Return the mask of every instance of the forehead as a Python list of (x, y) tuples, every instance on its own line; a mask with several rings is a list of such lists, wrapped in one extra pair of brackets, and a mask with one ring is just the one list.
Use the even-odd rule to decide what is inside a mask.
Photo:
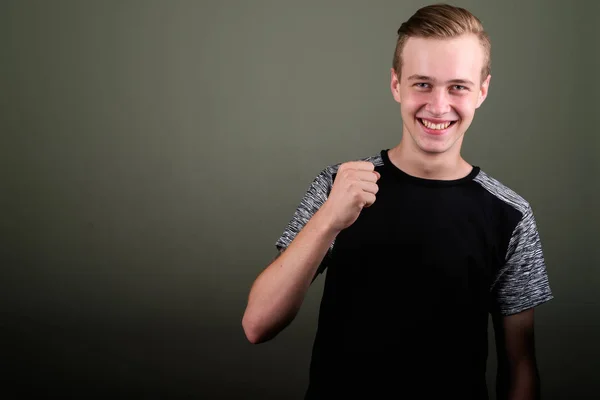
[(401, 77), (407, 77), (415, 74), (433, 77), (440, 80), (461, 79), (469, 79), (475, 82), (479, 81), (485, 57), (483, 48), (475, 35), (465, 35), (456, 38), (444, 39), (419, 38), (411, 37), (406, 42), (402, 52), (402, 66)]

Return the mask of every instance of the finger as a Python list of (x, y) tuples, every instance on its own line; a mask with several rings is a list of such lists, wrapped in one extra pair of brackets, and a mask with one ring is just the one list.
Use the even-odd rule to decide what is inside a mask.
[(378, 175), (380, 175), (376, 172), (364, 171), (354, 171), (352, 175), (353, 178), (362, 181), (375, 182), (379, 179)]
[(374, 171), (375, 167), (375, 166), (372, 162), (366, 161), (357, 161), (357, 169), (370, 171)]
[(375, 194), (379, 191), (379, 187), (376, 183), (364, 181), (360, 181), (359, 184), (360, 188), (365, 192), (373, 194)]
[(344, 163), (340, 166), (340, 170), (348, 169), (352, 169), (368, 171), (374, 171), (375, 166), (372, 162), (364, 161), (352, 161)]
[(365, 202), (364, 206), (365, 208), (369, 207), (376, 201), (376, 197), (374, 194), (365, 192), (363, 194), (364, 203)]

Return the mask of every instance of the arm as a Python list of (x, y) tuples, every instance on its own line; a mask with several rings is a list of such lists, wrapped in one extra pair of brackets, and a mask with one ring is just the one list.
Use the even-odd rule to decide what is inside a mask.
[(509, 243), (504, 267), (501, 269), (493, 288), (494, 308), (492, 312), (498, 360), (497, 392), (498, 400), (539, 399), (540, 395), (539, 381), (534, 344), (534, 308), (552, 299), (553, 295), (549, 283), (544, 256), (536, 223), (531, 208), (527, 207), (523, 211), (522, 217), (514, 229)]
[(337, 233), (331, 226), (326, 217), (319, 211), (307, 223), (292, 242), (257, 278), (251, 288), (246, 309), (242, 321), (243, 328), (249, 341), (256, 344), (272, 339), (294, 319), (316, 274), (317, 270), (328, 250)]
[[(292, 220), (278, 241), (276, 246), (287, 249), (261, 273), (252, 285), (242, 323), (246, 336), (251, 343), (259, 343), (272, 339), (294, 319), (317, 272), (323, 272), (318, 267), (326, 265), (325, 258), (330, 253), (336, 235), (354, 222), (363, 208), (373, 204), (378, 187), (376, 183), (380, 176), (374, 169), (374, 163), (359, 161), (345, 163), (340, 166), (326, 169), (314, 180), (297, 209)], [(336, 178), (332, 177), (337, 170)]]
[(540, 382), (535, 355), (534, 336), (534, 308), (529, 309), (509, 316), (503, 316), (498, 313), (492, 315), (495, 334), (498, 365), (497, 374), (496, 391), (498, 400), (532, 400), (540, 398)]

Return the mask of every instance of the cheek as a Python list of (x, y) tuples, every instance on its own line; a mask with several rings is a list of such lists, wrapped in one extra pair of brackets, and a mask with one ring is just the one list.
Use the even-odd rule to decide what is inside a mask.
[(470, 96), (457, 97), (452, 103), (452, 106), (461, 117), (468, 119), (474, 114), (477, 99)]
[(429, 94), (424, 92), (420, 93), (421, 92), (414, 92), (410, 91), (405, 94), (405, 97), (408, 104), (415, 106), (428, 104), (427, 103), (429, 100)]
[(418, 111), (427, 104), (428, 100), (427, 94), (421, 93), (416, 93), (403, 93), (402, 99), (402, 103), (401, 103), (403, 111), (407, 113), (413, 113)]

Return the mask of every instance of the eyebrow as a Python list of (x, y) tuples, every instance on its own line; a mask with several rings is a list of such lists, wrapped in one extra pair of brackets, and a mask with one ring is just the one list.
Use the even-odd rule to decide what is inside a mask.
[[(420, 75), (416, 74), (415, 75), (411, 75), (408, 79), (409, 80), (420, 80), (432, 82), (436, 82), (436, 79), (424, 75)], [(474, 86), (475, 84), (471, 81), (467, 79), (452, 79), (448, 81), (445, 83), (460, 84), (469, 84)]]

